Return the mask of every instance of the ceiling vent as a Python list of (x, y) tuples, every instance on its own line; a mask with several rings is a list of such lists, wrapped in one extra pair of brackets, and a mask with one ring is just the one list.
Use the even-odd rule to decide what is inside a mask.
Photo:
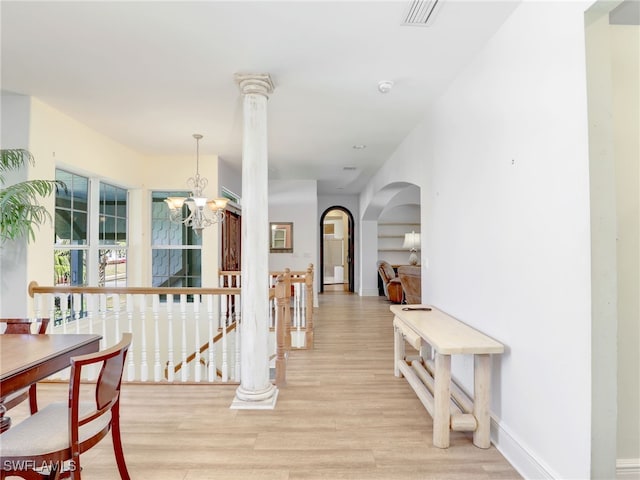
[(444, 0), (412, 0), (409, 4), (405, 15), (401, 24), (403, 26), (430, 26), (433, 22), (437, 13), (439, 10)]

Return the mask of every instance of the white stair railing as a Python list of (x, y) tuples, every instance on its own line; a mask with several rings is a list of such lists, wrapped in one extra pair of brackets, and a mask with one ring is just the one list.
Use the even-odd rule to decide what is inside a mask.
[[(29, 289), (33, 302), (33, 318), (51, 318), (48, 333), (96, 333), (102, 335), (101, 348), (106, 348), (118, 342), (122, 332), (133, 332), (133, 343), (128, 353), (126, 380), (145, 382), (236, 382), (240, 373), (239, 338), (236, 322), (240, 321), (240, 288), (151, 288), (67, 287), (44, 287), (32, 282)], [(213, 338), (221, 334), (222, 348), (216, 348)], [(233, 313), (229, 313), (227, 301), (231, 297), (234, 303)], [(175, 364), (176, 344), (179, 349), (179, 364)], [(203, 341), (201, 332), (206, 332), (209, 338)], [(66, 371), (59, 376), (65, 379)]]

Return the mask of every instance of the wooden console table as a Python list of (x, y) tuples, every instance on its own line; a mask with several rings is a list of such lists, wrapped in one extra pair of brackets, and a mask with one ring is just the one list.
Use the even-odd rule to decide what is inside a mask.
[[(389, 308), (394, 315), (394, 375), (405, 377), (433, 419), (433, 445), (440, 448), (448, 448), (450, 443), (450, 431), (473, 431), (473, 444), (481, 448), (490, 448), (490, 426), (491, 354), (502, 354), (505, 347), (500, 343), (432, 306), (424, 305), (393, 305)], [(469, 398), (463, 390), (451, 381), (451, 357), (455, 354), (474, 354), (474, 399)], [(420, 356), (412, 360), (405, 356), (405, 341), (421, 352)]]

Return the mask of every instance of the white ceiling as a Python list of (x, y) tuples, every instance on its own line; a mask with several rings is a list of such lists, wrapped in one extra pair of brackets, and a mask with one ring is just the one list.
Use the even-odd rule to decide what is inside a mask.
[[(430, 102), (443, 89), (514, 9), (518, 1), (444, 0), (432, 27), (400, 26), (409, 1), (257, 1), (178, 1), (127, 1), (43, 2), (2, 0), (1, 5), (1, 89), (34, 96), (125, 145), (146, 154), (189, 154), (194, 152), (192, 133), (202, 133), (201, 154), (219, 154), (224, 161), (241, 166), (241, 100), (234, 73), (270, 73), (276, 87), (268, 102), (270, 179), (316, 179), (321, 194), (357, 194), (426, 112)], [(380, 80), (393, 80), (394, 88), (384, 95), (376, 90)], [(366, 149), (353, 149), (356, 144), (366, 144)]]

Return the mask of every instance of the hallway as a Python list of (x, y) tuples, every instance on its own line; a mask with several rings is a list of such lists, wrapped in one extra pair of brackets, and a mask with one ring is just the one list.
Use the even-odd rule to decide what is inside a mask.
[[(122, 422), (125, 453), (132, 478), (142, 480), (312, 480), (329, 479), (370, 480), (515, 479), (520, 477), (494, 447), (484, 451), (474, 447), (468, 434), (453, 432), (449, 450), (432, 448), (430, 417), (405, 380), (393, 377), (393, 341), (389, 303), (382, 297), (363, 297), (341, 292), (320, 294), (315, 317), (315, 349), (311, 351), (292, 351), (288, 364), (287, 385), (280, 389), (276, 410), (270, 411), (229, 410), (235, 386), (124, 384), (122, 398)], [(82, 457), (84, 478), (91, 480), (112, 480), (118, 476), (108, 438)], [(39, 387), (40, 404), (65, 397), (64, 385), (48, 384)]]

